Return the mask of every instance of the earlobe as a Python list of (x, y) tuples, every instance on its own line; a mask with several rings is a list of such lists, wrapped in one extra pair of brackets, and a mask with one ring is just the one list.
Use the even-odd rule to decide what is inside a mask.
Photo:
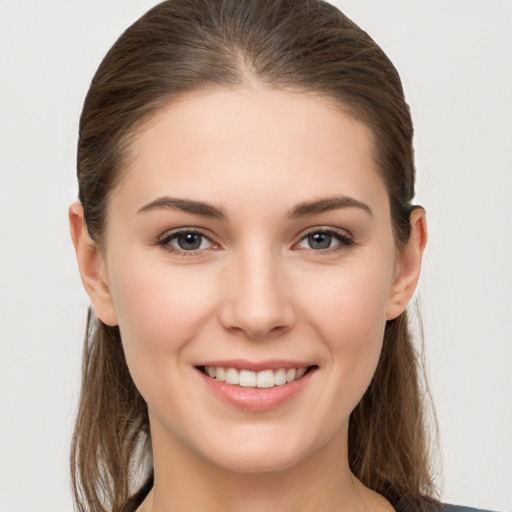
[(75, 202), (70, 206), (69, 211), (70, 232), (76, 254), (79, 270), (84, 287), (90, 298), (96, 314), (101, 321), (108, 325), (113, 326), (118, 324), (117, 317), (109, 287), (104, 258), (97, 244), (90, 237), (85, 224), (83, 208), (80, 202)]
[(426, 215), (425, 210), (421, 207), (415, 207), (411, 214), (410, 224), (411, 228), (410, 238), (406, 245), (400, 249), (398, 258), (397, 273), (394, 280), (389, 298), (386, 314), (386, 320), (391, 320), (398, 317), (406, 308), (413, 296), (419, 279), (422, 259), (427, 241), (427, 232)]

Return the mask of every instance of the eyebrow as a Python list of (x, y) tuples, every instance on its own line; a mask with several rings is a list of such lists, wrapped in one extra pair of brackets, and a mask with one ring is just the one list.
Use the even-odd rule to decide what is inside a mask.
[(226, 211), (222, 208), (218, 207), (206, 202), (163, 196), (152, 201), (140, 208), (137, 212), (137, 214), (141, 214), (156, 210), (163, 209), (179, 210), (183, 212), (215, 219), (224, 220), (227, 218)]
[[(156, 210), (163, 209), (179, 210), (183, 212), (215, 219), (223, 220), (227, 220), (227, 215), (224, 209), (207, 202), (163, 196), (148, 203), (138, 210), (136, 214), (141, 214)], [(297, 218), (316, 215), (332, 210), (346, 208), (358, 208), (364, 211), (373, 217), (373, 213), (370, 207), (365, 203), (356, 199), (346, 196), (335, 196), (307, 202), (302, 202), (291, 209), (288, 213), (289, 218)]]
[(288, 218), (298, 218), (306, 216), (310, 216), (319, 214), (336, 209), (349, 208), (357, 208), (362, 210), (367, 213), (372, 217), (374, 217), (373, 213), (370, 207), (365, 203), (356, 199), (346, 196), (335, 196), (307, 202), (302, 202), (297, 205), (288, 212)]

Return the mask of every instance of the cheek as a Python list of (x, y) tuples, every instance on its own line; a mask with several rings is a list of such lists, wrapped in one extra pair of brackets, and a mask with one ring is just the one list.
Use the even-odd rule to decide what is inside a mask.
[[(358, 269), (340, 270), (337, 275), (327, 274), (324, 279), (315, 276), (315, 288), (310, 295), (304, 310), (306, 314), (310, 313), (312, 321), (320, 331), (324, 331), (335, 346), (345, 344), (359, 344), (358, 340), (372, 340), (376, 334), (381, 335), (386, 321), (386, 309), (390, 291), (391, 279), (390, 274), (386, 268), (372, 268), (368, 266)], [(333, 342), (338, 337), (338, 343)]]
[(315, 329), (315, 333), (326, 345), (328, 356), (325, 361), (328, 366), (332, 365), (332, 377), (339, 380), (344, 389), (351, 389), (354, 400), (349, 406), (354, 407), (368, 386), (374, 372), (380, 356), (386, 320), (386, 310), (392, 279), (389, 265), (377, 264), (338, 270), (338, 275), (326, 275), (324, 279), (315, 278), (315, 288), (303, 310), (309, 324)]
[(211, 316), (211, 310), (214, 306), (215, 284), (210, 275), (208, 280), (199, 270), (188, 267), (173, 268), (164, 261), (160, 261), (153, 265), (137, 264), (137, 260), (123, 260), (123, 264), (115, 267), (112, 273), (112, 292), (127, 361), (135, 379), (138, 371), (145, 371), (143, 367), (177, 366), (183, 348), (201, 329), (206, 328)]

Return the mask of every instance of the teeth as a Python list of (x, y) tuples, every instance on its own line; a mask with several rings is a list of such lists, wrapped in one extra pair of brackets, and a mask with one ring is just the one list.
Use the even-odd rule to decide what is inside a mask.
[(221, 367), (217, 367), (216, 370), (216, 377), (218, 380), (225, 381), (225, 369)]
[(286, 375), (287, 373), (285, 369), (280, 369), (275, 372), (274, 377), (274, 381), (275, 385), (282, 385), (286, 383), (287, 381)]
[(295, 379), (298, 379), (302, 377), (306, 372), (306, 368), (299, 368), (298, 370), (297, 368)]
[(259, 372), (255, 372), (247, 370), (238, 370), (234, 368), (212, 367), (204, 367), (204, 372), (211, 377), (229, 384), (236, 385), (243, 387), (248, 387), (269, 388), (286, 384), (294, 381), (302, 377), (306, 372), (308, 368), (302, 367), (297, 369), (293, 368), (288, 369), (282, 368), (275, 370), (266, 370)]
[(239, 373), (236, 369), (232, 368), (228, 368), (226, 372), (226, 376), (225, 381), (229, 384), (235, 385), (239, 384)]
[(246, 370), (242, 370), (240, 371), (239, 380), (239, 385), (243, 387), (256, 387), (257, 381), (257, 377), (256, 373), (251, 371)]
[(274, 387), (275, 383), (274, 372), (271, 370), (265, 370), (267, 371), (262, 371), (257, 374), (256, 379), (256, 386), (259, 388), (269, 388)]
[(295, 380), (296, 376), (296, 370), (292, 368), (292, 369), (287, 370), (286, 375), (286, 380), (287, 382), (291, 382)]

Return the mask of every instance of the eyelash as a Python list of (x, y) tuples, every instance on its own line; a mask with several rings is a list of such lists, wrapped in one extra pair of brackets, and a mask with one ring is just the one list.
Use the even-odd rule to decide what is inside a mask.
[[(167, 233), (157, 240), (157, 244), (169, 252), (183, 256), (192, 256), (201, 254), (204, 251), (210, 249), (218, 249), (219, 245), (212, 241), (211, 237), (201, 230), (196, 228), (181, 228), (170, 233)], [(338, 252), (346, 249), (355, 246), (356, 244), (352, 237), (345, 232), (340, 231), (330, 228), (314, 228), (302, 235), (298, 242), (293, 245), (294, 248), (311, 236), (319, 234), (327, 235), (337, 240), (338, 243), (333, 247), (323, 249), (305, 248), (303, 249), (317, 254), (326, 255)], [(171, 245), (171, 241), (175, 240), (181, 235), (197, 235), (209, 241), (212, 246), (207, 249), (189, 250), (175, 248)]]
[(312, 229), (301, 236), (300, 241), (293, 245), (295, 247), (304, 241), (310, 236), (320, 234), (329, 236), (337, 240), (338, 243), (334, 246), (323, 249), (305, 248), (304, 250), (310, 251), (316, 255), (328, 255), (345, 250), (356, 245), (354, 239), (347, 232), (338, 230), (331, 228), (317, 228)]
[(219, 245), (212, 241), (209, 235), (197, 228), (181, 228), (170, 233), (167, 233), (157, 240), (157, 244), (169, 252), (182, 256), (200, 255), (206, 249), (192, 250), (179, 249), (172, 246), (171, 241), (175, 240), (181, 235), (197, 235), (209, 241), (212, 245), (211, 249), (217, 249)]

